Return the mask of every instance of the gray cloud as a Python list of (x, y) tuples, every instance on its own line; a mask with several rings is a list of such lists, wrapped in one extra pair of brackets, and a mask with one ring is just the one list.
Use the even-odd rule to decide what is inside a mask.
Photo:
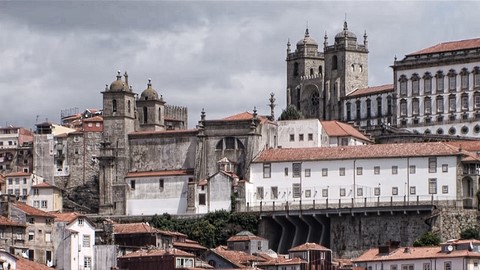
[(346, 12), (350, 29), (362, 40), (363, 32), (367, 30), (370, 51), (369, 58), (370, 85), (391, 83), (393, 56), (401, 58), (406, 54), (440, 42), (478, 37), (473, 23), (480, 6), (478, 2), (391, 2), (367, 1), (313, 2), (118, 2), (105, 1), (67, 2), (23, 2), (0, 2), (0, 109), (0, 126), (10, 124), (32, 128), (38, 115), (39, 120), (59, 121), (60, 110), (77, 106), (80, 110), (101, 107), (101, 90), (115, 79), (116, 70), (128, 70), (131, 83), (138, 94), (146, 88), (147, 79), (152, 78), (154, 87), (169, 104), (189, 106), (189, 127), (194, 127), (199, 118), (201, 109), (205, 108), (209, 119), (223, 117), (257, 107), (260, 113), (268, 114), (267, 104), (270, 91), (276, 93), (278, 116), (285, 105), (285, 69), (286, 43), (289, 37), (293, 45), (302, 37), (307, 21), (312, 36), (321, 44), (326, 31), (331, 45), (335, 34), (341, 30)]

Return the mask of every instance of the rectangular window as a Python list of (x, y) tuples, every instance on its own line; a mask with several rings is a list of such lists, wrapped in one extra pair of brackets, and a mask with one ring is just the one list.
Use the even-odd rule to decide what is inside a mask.
[(356, 170), (356, 174), (358, 175), (362, 175), (363, 173), (363, 167), (357, 167)]
[(286, 168), (285, 166), (284, 171), (285, 176), (288, 176), (289, 170), (287, 166)]
[(310, 198), (311, 196), (311, 191), (312, 190), (309, 189), (305, 190), (305, 196), (306, 198)]
[(406, 96), (407, 94), (407, 82), (406, 80), (402, 80), (400, 83), (400, 95), (402, 96)]
[(448, 172), (448, 164), (442, 164), (442, 172)]
[(85, 256), (84, 259), (84, 268), (86, 268), (91, 269), (92, 265), (92, 258), (88, 256)]
[(271, 196), (270, 194), (271, 199), (278, 199), (278, 187), (276, 186), (272, 186), (271, 189)]
[(299, 163), (293, 163), (292, 166), (292, 173), (294, 178), (302, 177), (301, 176), (301, 165), (303, 164)]
[(322, 168), (322, 176), (328, 176), (328, 168)]
[(437, 113), (443, 113), (444, 111), (444, 107), (443, 98), (439, 97), (439, 99), (438, 97), (436, 101), (437, 103), (436, 102), (437, 109)]
[(322, 197), (328, 197), (328, 189), (322, 189)]
[(461, 86), (462, 90), (468, 90), (469, 86), (469, 79), (468, 74), (462, 74), (461, 77)]
[(437, 194), (437, 179), (429, 179), (429, 194)]
[(410, 189), (410, 195), (415, 195), (416, 193), (416, 187), (415, 186), (411, 186)]
[(397, 265), (391, 265), (390, 268), (390, 270), (398, 270)]
[(23, 178), (23, 184), (27, 184), (27, 179), (25, 178)]
[(202, 193), (200, 194), (199, 195), (199, 205), (206, 205), (206, 194)]
[(392, 187), (392, 195), (398, 195), (398, 187)]
[(314, 134), (310, 133), (308, 135), (308, 141), (313, 141), (313, 135)]
[(164, 179), (159, 179), (159, 188), (162, 192), (164, 189)]
[(37, 188), (33, 188), (33, 195), (39, 195), (39, 189)]
[(452, 92), (456, 91), (456, 76), (450, 76), (448, 77), (449, 83), (449, 91)]
[(263, 163), (263, 178), (270, 178), (271, 176), (271, 164), (269, 163)]
[(29, 231), (28, 238), (29, 241), (33, 241), (35, 237), (34, 232), (35, 231)]
[(51, 232), (46, 232), (45, 235), (45, 242), (51, 242)]
[(450, 96), (449, 99), (449, 111), (451, 112), (455, 112), (456, 110), (456, 97), (454, 96)]
[(18, 196), (20, 196), (20, 189), (14, 189), (14, 194)]
[(424, 263), (423, 266), (423, 270), (431, 270), (431, 264), (429, 263)]
[(363, 188), (357, 188), (357, 196), (363, 196)]
[(448, 261), (444, 263), (444, 267), (445, 265), (444, 269), (447, 270), (452, 270), (451, 262), (449, 261)]
[(264, 198), (264, 188), (262, 187), (257, 187), (256, 195), (256, 199), (259, 200), (263, 200)]
[(304, 141), (304, 134), (299, 134), (299, 141)]
[(346, 192), (345, 188), (340, 188), (340, 196), (342, 197), (346, 196)]
[(79, 226), (83, 226), (84, 222), (84, 219), (83, 218), (79, 218), (78, 220), (78, 224)]
[(429, 163), (429, 173), (436, 173), (437, 169), (437, 158), (433, 157), (428, 159)]
[(380, 187), (375, 187), (374, 190), (374, 195), (376, 196), (380, 196), (381, 192), (381, 191)]
[(480, 87), (480, 73), (476, 73), (472, 76), (474, 76), (474, 87), (476, 88)]
[(410, 165), (409, 168), (409, 173), (411, 174), (415, 174), (416, 172), (416, 166), (414, 165)]
[(376, 175), (380, 174), (380, 166), (375, 166), (374, 169), (374, 174)]
[(41, 203), (41, 208), (47, 208), (47, 201), (46, 200), (42, 200)]
[(295, 138), (294, 134), (290, 134), (290, 137), (289, 139), (292, 143), (294, 140), (294, 136)]
[(25, 188), (26, 189), (22, 189), (22, 195), (25, 196), (27, 195), (27, 189)]
[(474, 105), (475, 109), (480, 109), (480, 93), (475, 93), (474, 96)]
[(398, 166), (392, 166), (392, 174), (398, 174)]
[(311, 169), (305, 169), (305, 177), (310, 177), (311, 175)]
[(412, 114), (414, 115), (418, 115), (419, 113), (419, 100), (417, 99), (413, 99), (412, 102)]
[(13, 183), (12, 179), (10, 177), (8, 180), (8, 185), (12, 185)]
[(83, 247), (90, 247), (90, 235), (83, 235)]
[(424, 93), (427, 94), (431, 94), (431, 79), (429, 78), (425, 78), (424, 81)]
[(403, 116), (407, 116), (407, 102), (404, 100), (403, 99), (400, 103), (400, 115)]
[(419, 80), (417, 79), (413, 80), (412, 81), (412, 95), (419, 95)]
[(19, 185), (19, 179), (17, 178), (15, 178), (15, 185)]
[(301, 196), (301, 188), (300, 184), (296, 183), (292, 185), (292, 187), (293, 193), (292, 191), (293, 198), (300, 198)]
[(448, 185), (443, 185), (442, 188), (442, 194), (448, 194)]
[(438, 76), (436, 80), (436, 87), (437, 93), (443, 93), (444, 87), (444, 77), (442, 76)]
[(461, 100), (461, 107), (462, 111), (468, 111), (469, 108), (468, 101), (469, 98), (468, 95), (462, 95)]
[(345, 176), (345, 169), (346, 168), (342, 167), (340, 168), (339, 169), (339, 175), (341, 176)]
[(136, 181), (134, 180), (130, 180), (130, 185), (131, 189), (135, 190)]

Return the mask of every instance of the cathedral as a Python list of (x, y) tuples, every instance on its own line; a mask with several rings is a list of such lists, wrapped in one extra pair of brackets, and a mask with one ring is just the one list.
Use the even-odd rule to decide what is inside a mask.
[(328, 35), (324, 36), (323, 51), (319, 51), (319, 45), (310, 35), (307, 27), (303, 39), (297, 42), (295, 50), (292, 51), (290, 42), (287, 43), (287, 106), (293, 105), (306, 118), (317, 118), (323, 120), (343, 120), (343, 113), (342, 99), (357, 89), (368, 87), (368, 50), (367, 33), (363, 37), (363, 44), (357, 43), (357, 36), (352, 32), (348, 30), (347, 22), (344, 22), (343, 30), (336, 35), (333, 45), (328, 45)]

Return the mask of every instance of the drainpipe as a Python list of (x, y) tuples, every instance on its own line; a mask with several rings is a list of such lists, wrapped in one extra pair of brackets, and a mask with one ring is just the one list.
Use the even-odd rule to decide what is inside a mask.
[(407, 187), (405, 191), (407, 198), (407, 202), (409, 205), (410, 193), (409, 191), (410, 187), (410, 181), (409, 177), (410, 173), (409, 157), (407, 157), (407, 171), (406, 169), (407, 173)]
[(356, 172), (357, 174), (356, 167), (356, 159), (354, 159), (353, 162), (353, 197), (355, 200), (356, 196)]

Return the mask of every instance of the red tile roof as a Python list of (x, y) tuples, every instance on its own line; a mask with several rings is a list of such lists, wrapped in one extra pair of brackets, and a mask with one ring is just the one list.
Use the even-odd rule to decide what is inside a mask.
[(159, 233), (163, 235), (170, 236), (184, 237), (185, 238), (188, 236), (184, 234), (179, 232), (174, 231), (162, 230), (158, 230)]
[(114, 229), (114, 234), (129, 234), (148, 233), (157, 233), (160, 231), (159, 230), (151, 226), (147, 223), (128, 223), (124, 224), (115, 224), (113, 225)]
[(194, 257), (194, 255), (190, 253), (174, 248), (168, 250), (162, 249), (141, 250), (134, 252), (130, 253), (120, 257), (118, 258), (123, 258), (142, 257), (159, 256), (170, 255), (186, 257)]
[(66, 212), (62, 213), (53, 213), (53, 214), (55, 217), (55, 221), (58, 222), (65, 222), (70, 223), (74, 221), (79, 217), (86, 218), (86, 216), (82, 214), (75, 212)]
[(0, 226), (7, 226), (20, 227), (24, 227), (26, 226), (22, 224), (9, 219), (9, 218), (2, 216), (0, 216)]
[[(237, 121), (252, 120), (253, 116), (253, 114), (249, 112), (242, 112), (222, 119), (222, 120), (227, 121)], [(268, 119), (267, 117), (259, 115), (257, 115), (257, 117), (261, 122), (262, 123), (266, 122)]]
[(303, 263), (307, 263), (306, 261), (300, 258), (296, 257), (297, 258), (288, 259), (282, 256), (277, 257), (279, 258), (275, 258), (269, 261), (263, 262), (258, 263), (257, 266), (272, 266), (291, 265), (298, 265)]
[(446, 142), (446, 143), (455, 147), (460, 148), (463, 150), (475, 152), (478, 151), (480, 151), (480, 140), (478, 141), (456, 141)]
[(37, 216), (54, 218), (54, 215), (28, 205), (24, 203), (18, 202), (13, 204), (12, 205), (28, 215), (33, 216)]
[(84, 119), (83, 121), (86, 122), (101, 122), (103, 121), (103, 117), (101, 116), (95, 116), (93, 117)]
[(266, 240), (266, 239), (259, 236), (253, 235), (254, 234), (250, 235), (235, 235), (228, 238), (227, 242), (243, 242), (253, 240)]
[(224, 246), (220, 246), (218, 247), (210, 250), (215, 253), (219, 256), (225, 259), (236, 266), (240, 268), (244, 268), (246, 266), (250, 265), (250, 263), (255, 261), (259, 262), (263, 262), (266, 260), (259, 256), (257, 256), (251, 255), (242, 251), (227, 250)]
[(391, 92), (395, 91), (394, 90), (394, 85), (392, 84), (387, 84), (385, 85), (376, 86), (370, 87), (357, 89), (347, 95), (348, 98), (355, 97), (374, 95)]
[(162, 171), (153, 171), (133, 172), (129, 172), (126, 177), (147, 177), (166, 176), (172, 176), (189, 175), (193, 175), (193, 170), (166, 170)]
[(45, 265), (31, 261), (27, 259), (19, 257), (15, 257), (18, 259), (16, 263), (16, 270), (51, 270), (53, 269)]
[(386, 261), (408, 260), (417, 259), (442, 258), (471, 257), (480, 258), (480, 253), (466, 250), (455, 250), (449, 253), (441, 252), (441, 246), (436, 246), (432, 247), (417, 247), (399, 248), (392, 251), (388, 254), (379, 254), (378, 248), (373, 248), (368, 250), (360, 256), (352, 261), (357, 262)]
[(351, 125), (337, 121), (333, 120), (334, 121), (321, 121), (322, 126), (328, 136), (333, 137), (339, 137), (350, 136), (363, 140), (363, 141), (372, 142), (371, 140)]
[(456, 148), (441, 142), (434, 142), (432, 143), (415, 143), (393, 144), (364, 145), (360, 146), (317, 147), (307, 148), (279, 148), (265, 150), (253, 161), (257, 163), (264, 162), (310, 161), (319, 160), (361, 159), (374, 158), (409, 157), (446, 156), (463, 155), (466, 153), (460, 152)]
[(32, 173), (18, 172), (11, 172), (13, 173), (6, 174), (5, 177), (9, 177), (22, 176), (30, 176), (31, 174)]
[(174, 240), (173, 245), (175, 248), (186, 249), (194, 249), (203, 250), (207, 250), (207, 248), (201, 245), (194, 241), (190, 242), (181, 242), (175, 241)]
[(430, 47), (411, 53), (406, 56), (408, 56), (437, 53), (444, 52), (463, 50), (467, 49), (480, 48), (480, 38), (475, 38), (477, 39), (471, 39), (465, 40), (455, 41), (440, 43)]
[(301, 251), (314, 250), (331, 250), (323, 246), (316, 243), (308, 243), (308, 242), (301, 245), (294, 247), (290, 249), (289, 248), (289, 252)]
[(44, 182), (37, 184), (31, 187), (34, 188), (51, 188), (60, 189), (59, 187), (52, 185), (47, 182)]

